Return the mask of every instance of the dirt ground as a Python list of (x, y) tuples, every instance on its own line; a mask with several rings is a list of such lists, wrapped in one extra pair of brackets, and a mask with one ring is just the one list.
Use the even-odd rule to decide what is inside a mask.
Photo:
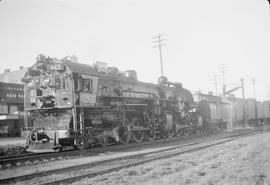
[(156, 161), (135, 167), (124, 169), (119, 171), (89, 179), (84, 179), (73, 184), (101, 184), (133, 184), (145, 184), (162, 185), (169, 184), (175, 185), (183, 184), (194, 185), (217, 185), (269, 185), (270, 183), (270, 132), (254, 136), (251, 136), (227, 143), (222, 145), (216, 146), (196, 152), (182, 155), (164, 160)]

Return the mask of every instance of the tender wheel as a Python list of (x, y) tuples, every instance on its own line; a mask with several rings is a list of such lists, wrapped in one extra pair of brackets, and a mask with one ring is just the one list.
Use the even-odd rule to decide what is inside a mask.
[[(132, 131), (132, 140), (137, 143), (141, 143), (144, 139), (145, 134), (144, 130), (134, 130), (136, 131)], [(137, 118), (134, 118), (132, 121), (131, 126), (134, 128), (139, 127), (143, 127), (143, 121), (142, 123), (141, 119)]]
[(82, 150), (88, 148), (88, 144), (87, 140), (84, 136), (80, 135), (76, 137), (76, 147), (77, 149)]
[(128, 119), (126, 117), (123, 122), (121, 127), (119, 127), (119, 132), (118, 130), (119, 138), (120, 143), (125, 144), (130, 142), (131, 138), (130, 123)]

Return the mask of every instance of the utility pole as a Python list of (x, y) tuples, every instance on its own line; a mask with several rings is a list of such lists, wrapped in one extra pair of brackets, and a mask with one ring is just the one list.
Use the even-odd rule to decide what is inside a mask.
[(220, 65), (222, 75), (223, 85), (223, 89), (222, 87), (223, 91), (223, 96), (225, 94), (226, 90), (225, 77), (226, 66), (223, 64)]
[[(253, 94), (255, 101), (256, 102), (256, 95), (255, 85), (256, 81), (255, 83), (255, 77), (252, 78)], [(255, 112), (257, 119), (258, 117), (258, 111), (257, 102), (255, 108)]]
[(218, 95), (218, 85), (220, 82), (219, 76), (215, 74), (213, 75), (211, 75), (209, 80), (211, 85), (212, 84), (213, 84), (215, 89), (215, 95)]
[(214, 79), (215, 91), (216, 96), (218, 94), (217, 83), (217, 75), (214, 75)]
[(161, 76), (164, 76), (163, 63), (162, 51), (162, 47), (165, 46), (165, 39), (161, 37), (165, 36), (163, 35), (165, 34), (160, 34), (156, 36), (155, 35), (152, 39), (154, 40), (152, 41), (155, 45), (154, 44), (153, 48), (159, 48), (160, 59), (161, 71)]
[(255, 100), (256, 98), (256, 92), (255, 85), (256, 81), (255, 83), (255, 77), (253, 77), (252, 80), (253, 90), (253, 94)]
[[(218, 95), (217, 82), (217, 75), (214, 75), (214, 81), (215, 87), (215, 91), (216, 97)], [(216, 103), (217, 109), (216, 111), (217, 115), (217, 116), (218, 121), (220, 116), (219, 115), (219, 110), (218, 112), (219, 108), (219, 102), (217, 99)]]
[(215, 87), (215, 93), (217, 96), (217, 80), (216, 75), (214, 75), (214, 79)]
[(241, 82), (242, 94), (243, 108), (243, 118), (244, 126), (247, 127), (246, 115), (246, 111), (245, 107), (246, 107), (245, 95), (244, 80), (245, 79), (241, 78)]

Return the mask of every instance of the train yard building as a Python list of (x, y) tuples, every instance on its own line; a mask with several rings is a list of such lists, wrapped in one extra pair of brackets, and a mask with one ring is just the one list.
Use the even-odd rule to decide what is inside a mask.
[(20, 69), (19, 70), (11, 71), (8, 69), (5, 70), (4, 73), (0, 74), (0, 137), (11, 137), (20, 136), (21, 132), (21, 128), (23, 127), (23, 119), (24, 89), (24, 85), (21, 81), (21, 79), (24, 75), (27, 70), (26, 68), (20, 67)]

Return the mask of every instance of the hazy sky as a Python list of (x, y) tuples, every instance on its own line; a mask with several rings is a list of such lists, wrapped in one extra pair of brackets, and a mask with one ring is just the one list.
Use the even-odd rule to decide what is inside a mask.
[[(20, 65), (29, 66), (33, 64), (36, 56), (41, 53), (54, 57), (61, 58), (67, 55), (76, 54), (80, 62), (91, 64), (97, 60), (106, 62), (111, 66), (115, 66), (122, 70), (133, 69), (137, 70), (139, 81), (155, 82), (160, 74), (159, 50), (153, 49), (152, 37), (160, 33), (165, 33), (166, 45), (163, 49), (164, 71), (169, 80), (181, 82), (183, 86), (193, 91), (215, 91), (214, 86), (211, 82), (214, 74), (221, 75), (220, 63), (226, 65), (225, 79), (229, 89), (239, 85), (241, 76), (245, 79), (246, 95), (252, 98), (253, 92), (251, 80), (254, 76), (256, 80), (256, 94), (258, 99), (270, 99), (270, 82), (269, 78), (270, 64), (270, 10), (267, 0), (142, 0), (1, 0), (0, 5), (0, 68), (1, 72), (6, 68), (17, 69)], [(219, 94), (221, 91), (221, 84), (219, 84)]]

